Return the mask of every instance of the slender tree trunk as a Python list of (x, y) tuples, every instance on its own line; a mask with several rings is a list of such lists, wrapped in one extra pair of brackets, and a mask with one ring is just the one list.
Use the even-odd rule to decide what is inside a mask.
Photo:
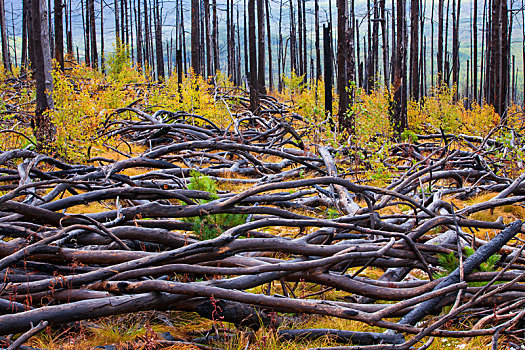
[(105, 64), (104, 43), (104, 0), (100, 0), (100, 26), (101, 46), (100, 58), (101, 66), (101, 70), (104, 74), (105, 72)]
[(141, 1), (139, 0), (137, 2), (137, 6), (135, 10), (136, 12), (135, 16), (136, 18), (136, 27), (137, 25), (136, 34), (136, 38), (137, 42), (136, 45), (136, 49), (137, 65), (139, 69), (143, 69), (144, 64), (143, 59), (143, 53), (142, 32), (141, 15), (142, 17), (141, 10)]
[(353, 116), (349, 112), (350, 102), (347, 89), (348, 87), (348, 49), (349, 45), (348, 40), (348, 4), (346, 0), (337, 0), (338, 20), (338, 39), (337, 62), (338, 77), (337, 82), (337, 89), (339, 97), (339, 109), (338, 113), (339, 131), (343, 133), (353, 134), (354, 130), (354, 123)]
[(388, 81), (389, 73), (389, 61), (388, 42), (387, 21), (386, 8), (386, 4), (385, 0), (379, 0), (380, 11), (381, 15), (382, 42), (383, 50), (383, 65), (384, 83), (386, 86), (387, 90), (389, 90), (390, 85)]
[(205, 16), (204, 15), (205, 23), (205, 33), (206, 41), (205, 39), (206, 53), (206, 63), (208, 75), (214, 75), (214, 72), (212, 68), (212, 59), (213, 57), (211, 51), (211, 47), (212, 39), (210, 33), (210, 4), (209, 0), (204, 0), (204, 4)]
[(293, 5), (293, 1), (291, 0), (289, 1), (290, 5), (290, 60), (291, 64), (290, 68), (291, 72), (300, 73), (297, 68), (297, 48), (296, 37), (295, 18)]
[(410, 46), (410, 97), (418, 102), (419, 99), (419, 58), (418, 54), (419, 46), (419, 14), (420, 10), (419, 5), (419, 0), (411, 0), (411, 29), (410, 33), (411, 37)]
[(58, 67), (62, 70), (64, 70), (64, 28), (62, 15), (62, 11), (63, 7), (62, 4), (62, 0), (55, 0), (55, 18), (54, 16), (55, 24), (55, 58), (58, 63)]
[(249, 50), (248, 49), (249, 45), (248, 40), (248, 34), (247, 15), (245, 14), (249, 13), (247, 11), (246, 0), (243, 1), (244, 7), (244, 14), (245, 12), (244, 21), (244, 48), (245, 46), (244, 52), (245, 72), (246, 80), (252, 79), (250, 77), (249, 59), (248, 54)]
[(459, 53), (459, 25), (461, 0), (457, 0), (457, 7), (458, 8), (454, 9), (455, 13), (453, 20), (453, 50), (452, 59), (453, 67), (452, 71), (453, 75), (453, 85), (456, 86), (456, 92), (454, 96), (456, 100), (458, 99), (459, 87), (459, 74), (460, 70)]
[(29, 20), (30, 4), (30, 0), (23, 0), (22, 26), (22, 48), (21, 67), (23, 72), (28, 66), (28, 24)]
[(114, 4), (115, 24), (115, 29), (116, 47), (118, 48), (120, 44), (121, 40), (120, 35), (120, 31), (119, 12), (119, 8), (118, 4), (119, 0), (114, 0)]
[(255, 114), (259, 112), (260, 105), (258, 84), (257, 63), (256, 33), (255, 4), (255, 0), (248, 0), (248, 11), (249, 33), (249, 43), (250, 77), (249, 81), (250, 91), (250, 110)]
[(504, 122), (506, 119), (507, 98), (508, 88), (509, 56), (508, 29), (508, 13), (506, 0), (492, 0), (492, 18), (491, 39), (489, 51), (490, 59), (490, 80), (489, 91), (487, 102), (493, 106)]
[(258, 86), (260, 94), (266, 94), (265, 81), (265, 21), (264, 0), (257, 0), (257, 15), (258, 37)]
[[(282, 76), (284, 73), (284, 67), (285, 61), (283, 57), (283, 48), (282, 25), (282, 18), (283, 0), (280, 0), (279, 15), (278, 33), (279, 37), (278, 50), (278, 63), (277, 61), (278, 69), (278, 91), (281, 92), (283, 87), (282, 84)], [(524, 45), (524, 53), (525, 51), (525, 43)], [(281, 69), (281, 65), (282, 67), (282, 72)]]
[(394, 132), (398, 139), (407, 126), (407, 107), (406, 84), (406, 26), (405, 15), (406, 5), (405, 0), (397, 0), (397, 12), (396, 25), (397, 29), (396, 56), (394, 70), (394, 77), (393, 91), (394, 97), (390, 107)]
[(143, 4), (144, 6), (144, 71), (145, 73), (149, 73), (150, 65), (149, 44), (150, 44), (149, 39), (148, 11), (148, 7), (147, 0), (144, 0)]
[(335, 132), (335, 125), (332, 113), (333, 109), (332, 104), (332, 88), (333, 84), (332, 79), (332, 69), (333, 71), (332, 60), (331, 37), (330, 33), (331, 25), (325, 26), (323, 28), (324, 70), (325, 98), (325, 114), (328, 116), (331, 130)]
[(437, 45), (438, 43), (437, 52), (437, 65), (438, 83), (440, 86), (443, 82), (444, 77), (443, 64), (444, 58), (443, 47), (443, 43), (444, 39), (443, 35), (444, 27), (443, 29), (444, 21), (444, 16), (443, 12), (444, 8), (444, 0), (439, 0), (438, 9), (438, 34)]
[(155, 42), (156, 52), (157, 74), (157, 79), (160, 81), (164, 81), (165, 77), (164, 56), (162, 38), (162, 8), (159, 4), (159, 0), (157, 0), (154, 8), (155, 24)]
[(379, 0), (374, 0), (374, 7), (373, 11), (374, 15), (373, 27), (372, 38), (372, 52), (373, 58), (372, 63), (373, 61), (372, 74), (372, 84), (371, 88), (373, 89), (378, 76), (379, 58), (379, 24), (380, 20), (379, 15)]
[(6, 18), (5, 5), (4, 0), (0, 0), (0, 27), (2, 43), (2, 55), (4, 68), (7, 72), (11, 72), (11, 63), (9, 49), (9, 45), (7, 33)]
[(478, 38), (477, 33), (478, 30), (477, 25), (478, 3), (478, 0), (473, 0), (473, 6), (472, 27), (473, 35), (472, 46), (473, 54), (472, 61), (473, 59), (472, 68), (473, 85), (472, 88), (472, 95), (475, 101), (478, 101), (477, 95), (478, 77), (478, 59), (477, 42)]
[[(217, 7), (216, 0), (212, 0), (213, 14), (213, 18), (212, 22), (213, 28), (212, 32), (213, 58), (213, 63), (214, 61), (213, 68), (213, 73), (214, 75), (217, 70), (220, 70), (219, 50), (218, 39), (218, 30), (217, 11)], [(245, 39), (245, 43), (246, 45), (246, 41)], [(247, 51), (245, 48), (245, 52)]]
[(95, 19), (94, 0), (88, 0), (89, 6), (88, 11), (89, 9), (89, 16), (90, 26), (89, 24), (91, 43), (91, 60), (93, 68), (97, 69), (98, 67), (98, 54), (97, 49), (96, 32)]
[[(322, 76), (321, 67), (321, 59), (320, 44), (319, 21), (319, 0), (315, 0), (314, 7), (315, 25), (314, 23), (315, 29), (315, 40), (316, 62), (316, 80), (320, 80)], [(329, 40), (329, 37), (325, 37), (323, 31), (323, 40)], [(323, 52), (326, 54), (326, 51)], [(325, 30), (324, 28), (323, 26), (323, 30)]]
[(201, 55), (200, 48), (201, 50), (200, 37), (200, 5), (198, 0), (192, 0), (191, 3), (191, 55), (192, 65), (193, 71), (195, 75), (201, 75)]
[(266, 18), (267, 37), (268, 57), (268, 72), (269, 86), (269, 90), (272, 91), (273, 89), (273, 75), (272, 54), (272, 50), (271, 31), (270, 18), (271, 12), (270, 14), (269, 0), (265, 0)]
[(53, 109), (53, 100), (52, 96), (53, 90), (53, 78), (51, 74), (52, 67), (51, 62), (51, 55), (49, 43), (48, 22), (48, 12), (44, 0), (32, 0), (31, 6), (32, 16), (32, 35), (31, 40), (34, 53), (34, 75), (36, 83), (36, 105), (34, 123), (34, 132), (37, 142), (38, 149), (42, 150), (54, 140), (55, 136), (55, 128), (47, 111)]
[(85, 60), (85, 65), (89, 67), (91, 66), (90, 53), (90, 39), (89, 22), (88, 18), (87, 1), (89, 1), (90, 0), (86, 0), (86, 5), (84, 8), (84, 2), (85, 1), (81, 0), (82, 16), (83, 21), (84, 37)]

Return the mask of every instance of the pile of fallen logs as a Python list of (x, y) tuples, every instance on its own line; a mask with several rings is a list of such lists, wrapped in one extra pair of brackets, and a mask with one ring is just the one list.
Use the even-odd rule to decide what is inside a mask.
[[(247, 328), (274, 327), (283, 339), (312, 339), (328, 336), (345, 345), (374, 349), (406, 349), (440, 337), (472, 337), (491, 334), (495, 347), (502, 337), (512, 346), (523, 334), (525, 261), (521, 236), (522, 222), (474, 220), (472, 214), (501, 207), (521, 206), (525, 198), (525, 175), (514, 178), (497, 174), (495, 152), (507, 146), (493, 140), (434, 134), (413, 144), (401, 143), (392, 148), (392, 165), (400, 171), (389, 186), (381, 188), (354, 181), (351, 172), (341, 176), (336, 160), (352, 156), (353, 149), (321, 147), (309, 152), (294, 124), (301, 118), (287, 111), (284, 105), (268, 98), (260, 115), (239, 111), (232, 112), (232, 125), (223, 129), (201, 116), (162, 110), (153, 113), (132, 105), (121, 109), (106, 123), (105, 134), (144, 146), (140, 157), (119, 151), (126, 159), (117, 161), (96, 156), (86, 165), (73, 164), (28, 150), (11, 150), (0, 154), (0, 273), (0, 336), (23, 332), (42, 321), (58, 324), (145, 310), (184, 310), (197, 312), (201, 316)], [(387, 330), (384, 334), (338, 329), (286, 329), (294, 314), (316, 314), (354, 320)], [(218, 183), (218, 192), (188, 188), (197, 172)], [(439, 278), (440, 258), (453, 253), (459, 264)], [(460, 207), (453, 203), (483, 193), (495, 193), (491, 199)], [(493, 271), (480, 271), (479, 266), (495, 254), (499, 254)], [(198, 218), (236, 216), (236, 225)], [(199, 230), (215, 231), (215, 238), (203, 240)], [(335, 289), (345, 298), (328, 300), (326, 294)], [(368, 270), (382, 271), (381, 278), (372, 278)], [(474, 235), (479, 230), (495, 233), (481, 237)], [(458, 321), (471, 327), (448, 327)], [(473, 247), (474, 253), (467, 256), (464, 247)]]

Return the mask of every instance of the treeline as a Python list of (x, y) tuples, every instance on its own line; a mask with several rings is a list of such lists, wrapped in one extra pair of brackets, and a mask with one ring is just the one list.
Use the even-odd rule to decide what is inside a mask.
[[(513, 34), (523, 48), (521, 61), (525, 62), (524, 32), (513, 33), (514, 22), (524, 22), (523, 5), (516, 8), (517, 1), (497, 0), (462, 2), (458, 0), (430, 0), (399, 0), (364, 0), (358, 3), (354, 0), (225, 0), (23, 0), (21, 13), (15, 13), (12, 0), (7, 12), (4, 0), (0, 0), (0, 16), (3, 64), (6, 70), (11, 71), (11, 51), (15, 55), (14, 62), (19, 61), (22, 67), (38, 68), (40, 57), (37, 53), (39, 44), (56, 59), (60, 68), (64, 69), (64, 55), (97, 69), (104, 70), (105, 45), (108, 37), (119, 46), (129, 47), (131, 60), (153, 78), (162, 81), (168, 76), (187, 74), (191, 66), (195, 74), (212, 77), (219, 70), (228, 74), (236, 85), (248, 85), (251, 92), (252, 111), (257, 112), (259, 95), (283, 87), (282, 75), (293, 71), (307, 82), (324, 79), (326, 89), (326, 111), (332, 111), (330, 89), (334, 83), (339, 98), (338, 116), (340, 129), (352, 131), (354, 122), (349, 107), (355, 99), (355, 87), (371, 93), (378, 85), (386, 87), (391, 95), (391, 115), (396, 131), (400, 132), (407, 126), (406, 107), (408, 99), (418, 101), (431, 92), (433, 86), (462, 87), (456, 90), (455, 99), (464, 98), (467, 104), (488, 102), (505, 120), (508, 103), (517, 100), (518, 84), (516, 58), (510, 51)], [(469, 45), (460, 42), (460, 23), (469, 20)], [(21, 56), (17, 61), (17, 41), (13, 38), (17, 32), (21, 33)], [(79, 16), (82, 23), (82, 33), (72, 33)], [(466, 6), (471, 8), (470, 17), (462, 19), (461, 15)], [(35, 16), (39, 17), (47, 29), (37, 27)], [(11, 26), (5, 16), (10, 11)], [(22, 18), (20, 23), (15, 27), (15, 18)]]

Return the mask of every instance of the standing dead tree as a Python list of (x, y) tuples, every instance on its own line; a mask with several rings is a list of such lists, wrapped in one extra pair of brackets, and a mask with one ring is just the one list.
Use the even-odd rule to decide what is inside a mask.
[(50, 46), (49, 45), (48, 25), (47, 21), (48, 17), (48, 11), (44, 0), (31, 0), (32, 29), (30, 38), (34, 59), (33, 65), (36, 84), (36, 106), (33, 126), (38, 148), (42, 150), (51, 142), (55, 139), (55, 129), (48, 111), (54, 107), (52, 94), (53, 92), (53, 83)]

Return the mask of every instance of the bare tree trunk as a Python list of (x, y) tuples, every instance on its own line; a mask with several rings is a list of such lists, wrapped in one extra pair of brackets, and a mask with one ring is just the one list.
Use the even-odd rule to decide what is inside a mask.
[(388, 79), (389, 75), (389, 55), (388, 36), (387, 27), (386, 0), (379, 0), (380, 11), (381, 15), (382, 42), (383, 50), (383, 65), (384, 83), (386, 87), (388, 91), (390, 86)]
[(115, 24), (115, 29), (116, 47), (118, 48), (120, 44), (121, 39), (119, 33), (120, 29), (119, 16), (119, 12), (118, 1), (120, 0), (114, 0), (114, 4)]
[(155, 21), (154, 19), (155, 31), (155, 42), (156, 52), (157, 74), (157, 79), (160, 81), (164, 81), (165, 77), (164, 56), (162, 40), (162, 20), (161, 7), (158, 0), (156, 0), (154, 8), (154, 13)]
[(265, 81), (265, 21), (264, 0), (257, 0), (257, 15), (258, 37), (258, 86), (260, 94), (266, 94)]
[(136, 29), (136, 49), (137, 65), (139, 69), (143, 69), (144, 62), (143, 61), (143, 51), (142, 35), (141, 12), (141, 1), (139, 0), (137, 2), (137, 6), (135, 10), (136, 24), (137, 28)]
[(323, 38), (324, 60), (324, 73), (325, 95), (325, 114), (328, 116), (331, 130), (335, 132), (335, 125), (332, 113), (333, 109), (332, 104), (332, 84), (333, 86), (332, 77), (332, 72), (333, 68), (332, 64), (331, 33), (330, 35), (331, 25), (325, 26), (323, 28)]
[(492, 18), (491, 39), (489, 51), (490, 61), (489, 93), (487, 97), (487, 102), (493, 105), (496, 111), (502, 119), (502, 121), (506, 121), (507, 94), (508, 90), (509, 53), (508, 32), (508, 13), (506, 0), (492, 0)]
[(303, 44), (303, 32), (302, 28), (303, 24), (302, 17), (302, 7), (303, 1), (301, 0), (297, 0), (297, 19), (298, 41), (298, 73), (300, 76), (304, 74), (303, 58), (304, 53)]
[(454, 97), (457, 101), (458, 98), (459, 86), (459, 75), (460, 69), (459, 64), (460, 66), (459, 57), (459, 29), (460, 7), (461, 1), (457, 0), (457, 8), (454, 8), (455, 13), (453, 16), (453, 40), (452, 69), (453, 77), (452, 81), (456, 88)]
[(63, 37), (63, 9), (62, 0), (54, 0), (54, 16), (55, 38), (55, 42), (54, 48), (55, 50), (54, 55), (59, 67), (62, 71), (64, 68), (64, 60)]
[(45, 0), (32, 0), (31, 8), (32, 14), (32, 28), (33, 28), (31, 40), (35, 58), (34, 67), (34, 75), (36, 83), (36, 104), (34, 124), (34, 132), (37, 142), (38, 147), (41, 151), (47, 145), (53, 141), (55, 137), (55, 128), (47, 111), (53, 108), (53, 100), (52, 96), (53, 90), (53, 78), (51, 74), (52, 67), (51, 62), (51, 56), (49, 44), (48, 21), (48, 12), (45, 4)]
[(290, 68), (291, 72), (300, 73), (297, 69), (297, 48), (296, 37), (295, 18), (293, 5), (293, 1), (290, 0), (290, 24), (291, 22), (290, 29), (290, 60), (291, 64)]
[(191, 3), (191, 62), (194, 74), (197, 75), (201, 75), (201, 58), (200, 29), (200, 5), (198, 0), (192, 0)]
[[(218, 39), (218, 30), (217, 11), (217, 7), (216, 0), (212, 0), (213, 12), (213, 18), (212, 23), (213, 27), (212, 34), (212, 39), (213, 61), (213, 73), (214, 75), (217, 70), (220, 70), (219, 52)], [(247, 51), (245, 48), (245, 52)]]
[(244, 52), (245, 72), (247, 82), (250, 78), (250, 73), (248, 51), (249, 44), (248, 43), (248, 36), (247, 13), (246, 0), (243, 1), (244, 7), (244, 14), (245, 12), (244, 21), (244, 45), (245, 49)]
[(2, 43), (2, 55), (4, 68), (7, 72), (11, 72), (11, 63), (9, 49), (9, 44), (8, 40), (6, 23), (5, 6), (4, 0), (0, 0), (0, 27)]
[(438, 9), (438, 34), (437, 45), (438, 43), (437, 52), (437, 65), (438, 83), (440, 86), (443, 82), (444, 77), (443, 64), (443, 59), (444, 61), (443, 54), (444, 56), (443, 49), (443, 39), (444, 41), (443, 33), (444, 29), (443, 26), (444, 22), (443, 18), (444, 18), (443, 12), (444, 6), (444, 0), (439, 0)]
[[(284, 68), (285, 60), (283, 56), (283, 48), (282, 25), (282, 18), (283, 0), (280, 0), (279, 15), (279, 23), (278, 27), (279, 33), (278, 32), (279, 37), (278, 50), (278, 63), (277, 61), (278, 69), (278, 91), (281, 92), (282, 90), (282, 74), (284, 74)], [(524, 53), (525, 51), (525, 44), (524, 46)], [(281, 69), (281, 65), (282, 67), (282, 72)]]
[(396, 23), (397, 31), (396, 56), (394, 70), (394, 77), (393, 91), (394, 97), (390, 107), (393, 129), (397, 138), (399, 138), (407, 126), (407, 109), (406, 76), (406, 26), (405, 15), (406, 5), (405, 0), (397, 0), (397, 14)]
[(269, 0), (265, 0), (266, 18), (267, 37), (268, 57), (268, 67), (269, 90), (272, 91), (273, 89), (273, 75), (272, 54), (272, 49), (271, 32), (270, 17), (270, 13)]
[(88, 16), (87, 3), (88, 0), (85, 2), (86, 6), (84, 8), (84, 1), (82, 0), (81, 0), (82, 16), (83, 22), (84, 38), (85, 60), (84, 58), (85, 64), (85, 65), (89, 67), (91, 66), (90, 53), (90, 41), (89, 37), (90, 37)]
[[(319, 0), (315, 0), (314, 6), (315, 24), (315, 40), (316, 62), (316, 80), (320, 80), (322, 76), (321, 67), (321, 59), (320, 44), (319, 21)], [(325, 37), (323, 32), (323, 40), (327, 40), (327, 37)], [(323, 30), (325, 30), (324, 28), (323, 26)]]
[(418, 54), (419, 46), (419, 14), (420, 10), (419, 5), (419, 0), (411, 0), (411, 26), (410, 33), (411, 37), (410, 46), (410, 97), (418, 102), (419, 99), (419, 58)]
[(89, 27), (90, 31), (91, 45), (91, 57), (92, 67), (95, 69), (99, 68), (98, 67), (98, 58), (97, 45), (96, 36), (95, 17), (94, 4), (94, 0), (88, 0), (89, 21), (90, 23)]
[(150, 61), (150, 56), (149, 51), (150, 53), (149, 28), (149, 22), (148, 9), (147, 0), (144, 0), (144, 54), (144, 72), (149, 74), (151, 59)]
[(22, 26), (22, 48), (21, 67), (23, 72), (28, 66), (28, 30), (30, 7), (30, 0), (23, 0)]
[(104, 74), (105, 72), (105, 64), (104, 43), (104, 0), (100, 0), (100, 25), (101, 45), (100, 59), (101, 65), (101, 70)]
[(260, 107), (259, 92), (258, 84), (257, 63), (256, 33), (256, 29), (255, 8), (255, 0), (248, 0), (248, 11), (249, 33), (249, 43), (250, 77), (249, 81), (250, 91), (250, 110), (254, 113), (258, 113)]
[(473, 85), (472, 88), (472, 95), (474, 100), (478, 102), (477, 94), (478, 78), (477, 74), (478, 70), (478, 62), (477, 39), (478, 41), (477, 32), (478, 28), (477, 27), (478, 2), (479, 0), (473, 0), (473, 6), (472, 27), (473, 35), (472, 46), (473, 54), (472, 61), (473, 59), (472, 68), (472, 77), (473, 77), (472, 81)]
[(209, 0), (204, 0), (204, 5), (205, 17), (204, 15), (205, 23), (205, 35), (206, 41), (205, 39), (206, 53), (206, 63), (208, 75), (214, 75), (214, 72), (212, 68), (212, 62), (211, 43), (212, 41), (210, 33), (210, 4)]
[(338, 113), (339, 131), (343, 133), (353, 134), (354, 130), (354, 122), (353, 117), (349, 111), (350, 103), (347, 89), (348, 85), (348, 53), (348, 4), (346, 0), (337, 0), (338, 20), (338, 39), (337, 62), (338, 77), (337, 82), (337, 89), (339, 97), (339, 109)]

